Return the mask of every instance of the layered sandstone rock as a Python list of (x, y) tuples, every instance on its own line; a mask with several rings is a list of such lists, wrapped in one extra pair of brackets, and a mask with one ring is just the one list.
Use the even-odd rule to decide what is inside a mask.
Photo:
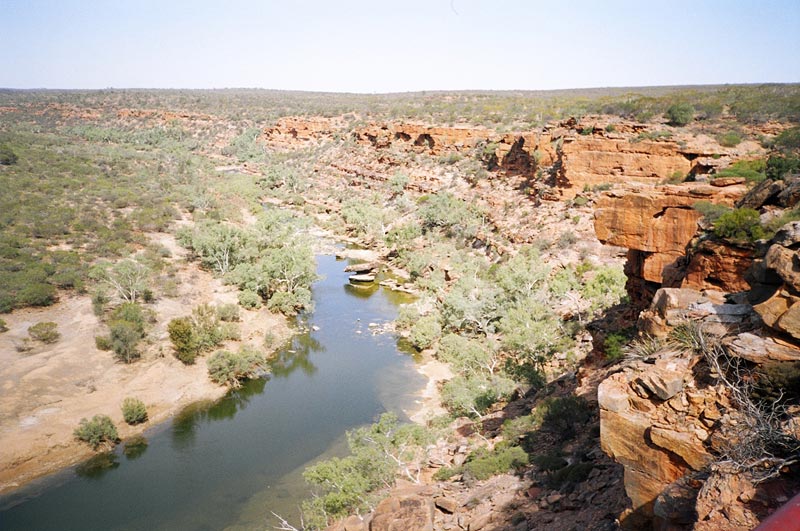
[(334, 133), (342, 129), (343, 125), (339, 119), (319, 117), (300, 117), (292, 116), (279, 119), (274, 126), (266, 128), (262, 134), (262, 139), (269, 144), (280, 147), (292, 147), (305, 145), (310, 142), (333, 138)]
[[(707, 201), (719, 204), (732, 205), (745, 191), (743, 184), (720, 188), (694, 183), (685, 184), (648, 189), (607, 192), (597, 203), (595, 211), (595, 232), (601, 242), (629, 249), (625, 270), (628, 280), (628, 292), (633, 302), (643, 308), (665, 280), (665, 269), (671, 285), (692, 286), (705, 289), (713, 286), (728, 291), (736, 291), (744, 286), (736, 274), (744, 267), (745, 259), (733, 252), (723, 252), (712, 247), (698, 254), (695, 262), (690, 262), (690, 276), (685, 276), (680, 259), (684, 258), (686, 247), (698, 231), (698, 222), (703, 216), (692, 206), (699, 201)], [(726, 274), (732, 263), (736, 266), (733, 275)], [(717, 265), (714, 259), (726, 258)]]
[(560, 185), (571, 190), (579, 191), (586, 187), (618, 182), (639, 182), (655, 184), (676, 174), (686, 176), (693, 168), (693, 154), (683, 153), (675, 142), (658, 142), (650, 141), (632, 142), (626, 139), (621, 140), (594, 135), (565, 136), (562, 148), (562, 169), (560, 177)]

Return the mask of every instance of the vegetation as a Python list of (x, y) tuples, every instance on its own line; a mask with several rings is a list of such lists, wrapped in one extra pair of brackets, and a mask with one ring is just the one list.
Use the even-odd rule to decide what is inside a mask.
[(418, 483), (424, 446), (430, 441), (430, 433), (420, 426), (411, 424), (399, 425), (396, 414), (384, 412), (377, 423), (346, 433), (350, 452), (347, 457), (329, 459), (307, 468), (302, 475), (315, 489), (315, 496), (310, 500), (304, 502), (302, 506), (305, 524), (312, 529), (324, 528), (334, 519), (346, 516), (353, 511), (366, 512), (373, 508), (379, 499), (377, 491), (393, 485), (398, 472), (407, 480)]
[(212, 381), (235, 388), (241, 386), (241, 381), (266, 373), (268, 365), (264, 353), (252, 347), (245, 345), (236, 352), (221, 350), (212, 355), (207, 362), (209, 375)]
[(666, 111), (665, 115), (671, 125), (678, 126), (683, 126), (692, 121), (695, 111), (694, 107), (688, 103), (677, 103), (670, 106)]
[(61, 336), (57, 329), (57, 324), (53, 322), (40, 322), (33, 325), (28, 328), (28, 333), (31, 339), (47, 344), (51, 344), (57, 342)]
[(215, 307), (208, 304), (201, 304), (194, 308), (191, 316), (175, 318), (168, 323), (167, 331), (174, 348), (176, 357), (186, 364), (193, 364), (196, 358), (200, 353), (209, 351), (222, 344), (222, 341), (239, 338), (238, 326), (231, 322), (225, 322), (221, 317), (231, 318), (232, 312), (228, 306)]
[(766, 237), (766, 233), (761, 225), (758, 211), (748, 208), (738, 208), (725, 213), (720, 216), (714, 224), (714, 233), (717, 237), (737, 243), (752, 243), (759, 239)]
[(131, 425), (138, 424), (146, 421), (148, 416), (145, 404), (139, 399), (131, 397), (128, 397), (123, 400), (121, 408), (125, 422)]
[(89, 420), (83, 418), (74, 432), (74, 436), (78, 439), (91, 445), (93, 449), (97, 449), (103, 443), (115, 444), (119, 439), (117, 430), (111, 419), (106, 415), (95, 415)]
[(759, 159), (753, 160), (741, 160), (737, 161), (728, 167), (717, 172), (716, 177), (741, 177), (752, 183), (757, 183), (763, 181), (766, 177), (767, 160)]

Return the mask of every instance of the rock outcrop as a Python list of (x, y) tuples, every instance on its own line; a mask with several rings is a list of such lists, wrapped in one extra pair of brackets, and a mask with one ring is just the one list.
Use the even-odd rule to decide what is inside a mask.
[[(725, 291), (736, 291), (746, 285), (735, 275), (748, 261), (734, 252), (716, 247), (703, 248), (688, 265), (681, 261), (686, 253), (686, 247), (696, 235), (702, 214), (692, 206), (699, 201), (707, 201), (718, 204), (731, 205), (746, 191), (742, 184), (721, 188), (695, 183), (684, 183), (656, 188), (613, 191), (607, 193), (598, 201), (595, 211), (595, 232), (601, 242), (629, 249), (625, 269), (628, 278), (627, 289), (632, 302), (640, 308), (647, 306), (658, 288), (665, 284), (675, 286), (721, 289)], [(732, 262), (735, 266), (733, 274), (726, 273)]]

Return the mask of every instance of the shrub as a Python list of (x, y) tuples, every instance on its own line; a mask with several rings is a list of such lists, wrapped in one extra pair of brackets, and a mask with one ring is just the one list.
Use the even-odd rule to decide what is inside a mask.
[(51, 344), (56, 342), (60, 338), (60, 334), (57, 330), (57, 324), (53, 322), (40, 322), (28, 328), (28, 333), (31, 338), (46, 344)]
[(0, 319), (0, 333), (7, 331), (8, 329), (7, 323), (2, 319)]
[(103, 351), (108, 351), (112, 350), (112, 339), (108, 336), (95, 336), (95, 344), (97, 349)]
[(763, 159), (756, 159), (752, 160), (741, 160), (734, 163), (728, 167), (721, 170), (716, 173), (716, 177), (743, 177), (749, 182), (757, 183), (763, 181), (766, 177), (766, 161)]
[(173, 318), (168, 325), (168, 333), (175, 349), (176, 357), (185, 364), (193, 364), (199, 350), (195, 336), (193, 323), (189, 317)]
[(489, 377), (478, 375), (465, 376), (459, 375), (444, 384), (441, 391), (442, 401), (446, 408), (452, 413), (459, 416), (480, 417), (495, 403), (510, 396), (515, 387), (514, 383), (509, 379), (496, 375)]
[(138, 343), (142, 336), (142, 332), (136, 323), (123, 320), (113, 321), (109, 326), (111, 347), (117, 358), (125, 363), (131, 363), (142, 356), (137, 347)]
[(145, 404), (140, 399), (129, 397), (124, 399), (121, 408), (125, 422), (131, 425), (141, 423), (147, 420), (147, 412)]
[(766, 233), (760, 223), (759, 213), (756, 210), (748, 208), (739, 208), (726, 213), (720, 216), (714, 224), (714, 233), (717, 237), (734, 242), (743, 243), (750, 243), (765, 237)]
[(409, 339), (410, 343), (418, 350), (423, 350), (430, 347), (433, 343), (441, 334), (441, 325), (438, 315), (432, 314), (421, 316), (411, 328)]
[(267, 362), (264, 353), (251, 347), (244, 345), (235, 353), (224, 350), (218, 351), (209, 358), (207, 363), (209, 375), (212, 381), (235, 388), (241, 386), (241, 381), (253, 377), (266, 370)]
[(587, 479), (594, 467), (591, 463), (575, 463), (566, 466), (552, 473), (549, 478), (548, 483), (552, 489), (559, 489), (566, 485), (581, 483)]
[(624, 355), (623, 348), (629, 341), (629, 339), (625, 334), (617, 333), (611, 333), (605, 338), (604, 345), (605, 358), (614, 361), (621, 359)]
[(256, 292), (249, 290), (242, 290), (238, 295), (239, 304), (243, 307), (247, 309), (258, 309), (261, 305), (261, 298)]
[(787, 174), (791, 174), (800, 171), (800, 158), (792, 156), (780, 156), (774, 155), (767, 159), (765, 171), (767, 177), (774, 180), (783, 179)]
[(728, 132), (718, 136), (718, 141), (721, 146), (728, 147), (734, 147), (742, 142), (742, 137), (738, 133), (734, 132)]
[(796, 126), (782, 131), (775, 139), (774, 143), (777, 148), (784, 150), (793, 150), (800, 149), (800, 126)]
[(515, 469), (521, 468), (528, 464), (528, 456), (524, 450), (518, 446), (506, 447), (499, 445), (493, 451), (489, 451), (483, 448), (478, 449), (469, 456), (463, 466), (463, 475), (479, 480), (484, 480), (496, 475)]
[(546, 411), (543, 418), (543, 426), (545, 426), (563, 441), (574, 437), (579, 427), (587, 422), (591, 415), (591, 409), (586, 400), (580, 397), (570, 395), (566, 397), (552, 399), (545, 404)]
[(16, 163), (18, 159), (17, 155), (13, 151), (8, 145), (4, 144), (0, 144), (0, 165), (11, 165)]
[(674, 126), (683, 126), (692, 121), (694, 114), (694, 109), (689, 103), (678, 103), (670, 106), (667, 110), (665, 114), (670, 124)]
[(714, 204), (708, 201), (698, 201), (692, 205), (695, 210), (701, 213), (706, 220), (713, 223), (715, 221), (721, 216), (731, 210), (731, 208), (720, 204)]
[(76, 438), (89, 444), (95, 449), (103, 442), (107, 442), (113, 444), (117, 442), (119, 438), (117, 430), (112, 420), (106, 415), (94, 415), (90, 421), (85, 418), (81, 419), (79, 426), (73, 433)]
[(216, 311), (218, 316), (221, 321), (228, 322), (238, 322), (240, 319), (239, 310), (239, 306), (235, 304), (224, 304), (217, 307)]

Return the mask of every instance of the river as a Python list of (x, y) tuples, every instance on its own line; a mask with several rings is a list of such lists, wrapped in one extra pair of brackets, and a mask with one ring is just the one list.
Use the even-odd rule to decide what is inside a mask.
[(324, 277), (313, 286), (315, 311), (307, 317), (306, 332), (295, 337), (290, 345), (278, 352), (269, 379), (251, 381), (216, 403), (192, 405), (170, 422), (150, 429), (145, 434), (146, 442), (129, 441), (87, 463), (39, 481), (0, 499), (0, 530), (219, 530), (272, 529), (272, 511), (298, 523), (298, 505), (310, 492), (300, 476), (304, 467), (316, 459), (345, 453), (344, 431), (376, 420), (383, 411), (394, 411), (401, 415), (414, 406), (415, 396), (425, 383), (409, 355), (400, 351), (393, 335), (373, 334), (369, 323), (383, 324), (395, 319), (398, 303), (409, 302), (408, 296), (377, 287), (365, 288), (351, 286), (343, 269), (346, 264), (330, 256), (318, 256), (318, 273)]

